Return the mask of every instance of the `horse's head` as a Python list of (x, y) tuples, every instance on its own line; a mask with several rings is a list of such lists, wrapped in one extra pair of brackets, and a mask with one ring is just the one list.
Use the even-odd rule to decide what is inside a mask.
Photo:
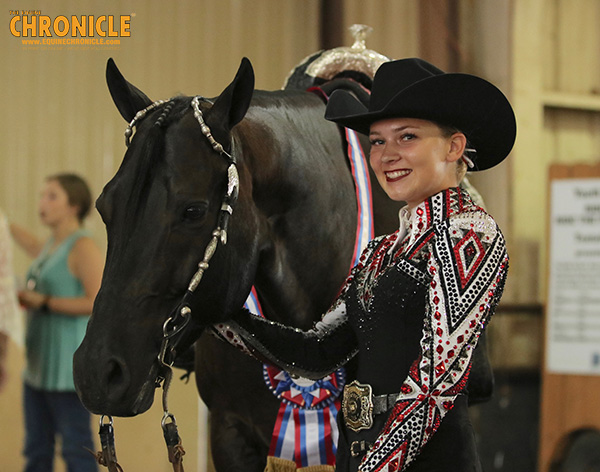
[[(128, 416), (144, 412), (152, 404), (156, 379), (160, 369), (158, 357), (163, 337), (163, 326), (171, 315), (178, 317), (182, 298), (191, 313), (185, 336), (188, 342), (198, 336), (204, 326), (215, 322), (242, 305), (252, 283), (256, 246), (248, 236), (257, 230), (249, 203), (251, 191), (247, 174), (240, 172), (241, 189), (231, 224), (231, 236), (226, 249), (216, 250), (205, 275), (193, 290), (187, 289), (211, 241), (222, 245), (223, 230), (235, 192), (236, 176), (232, 176), (231, 164), (241, 153), (231, 129), (245, 117), (253, 93), (254, 75), (249, 61), (244, 59), (234, 80), (213, 103), (203, 99), (195, 102), (189, 97), (177, 97), (165, 102), (153, 102), (143, 93), (125, 80), (111, 59), (107, 66), (107, 80), (110, 92), (120, 113), (130, 124), (126, 133), (128, 142), (135, 126), (136, 130), (117, 174), (105, 187), (96, 205), (107, 227), (108, 249), (102, 285), (96, 300), (85, 338), (74, 358), (75, 383), (80, 397), (87, 408), (95, 413)], [(221, 153), (215, 142), (224, 145)], [(201, 128), (203, 120), (209, 128)]]

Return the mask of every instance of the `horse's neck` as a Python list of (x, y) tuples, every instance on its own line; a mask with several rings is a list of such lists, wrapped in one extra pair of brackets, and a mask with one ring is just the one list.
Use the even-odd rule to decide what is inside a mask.
[(356, 221), (356, 207), (353, 184), (342, 150), (341, 138), (336, 127), (323, 119), (323, 105), (316, 99), (313, 106), (294, 111), (293, 122), (288, 109), (277, 108), (270, 110), (267, 117), (257, 112), (251, 116), (242, 132), (246, 146), (247, 170), (252, 173), (253, 196), (261, 241), (259, 260), (255, 283), (268, 317), (306, 328), (327, 309), (335, 297), (350, 268)]

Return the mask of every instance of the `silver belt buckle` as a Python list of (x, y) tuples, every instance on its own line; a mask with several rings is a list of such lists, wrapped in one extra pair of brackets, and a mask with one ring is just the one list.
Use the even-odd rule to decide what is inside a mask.
[(370, 429), (373, 425), (373, 410), (372, 389), (370, 385), (366, 384), (362, 384), (355, 380), (345, 386), (342, 404), (342, 409), (344, 417), (344, 421), (347, 427), (356, 432), (365, 429)]

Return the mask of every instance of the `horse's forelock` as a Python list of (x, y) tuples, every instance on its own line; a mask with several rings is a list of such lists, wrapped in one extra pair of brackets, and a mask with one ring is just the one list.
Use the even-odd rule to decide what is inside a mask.
[(158, 109), (155, 113), (148, 117), (148, 121), (152, 121), (154, 125), (160, 128), (166, 128), (172, 123), (180, 120), (187, 112), (191, 111), (191, 98), (181, 96), (172, 98)]
[(132, 183), (127, 199), (125, 220), (129, 224), (123, 225), (123, 231), (133, 227), (142, 214), (142, 210), (146, 204), (150, 188), (159, 164), (163, 158), (165, 149), (165, 137), (167, 128), (172, 124), (179, 121), (191, 109), (190, 105), (191, 99), (184, 97), (176, 97), (163, 104), (137, 124), (139, 131), (138, 139), (133, 139), (128, 151), (130, 155), (128, 159), (129, 165), (123, 169), (124, 173), (129, 175), (128, 181)]

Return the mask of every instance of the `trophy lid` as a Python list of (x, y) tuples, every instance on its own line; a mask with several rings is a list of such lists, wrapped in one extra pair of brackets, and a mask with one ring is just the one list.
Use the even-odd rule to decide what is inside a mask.
[(319, 58), (311, 63), (306, 72), (309, 76), (318, 77), (329, 80), (333, 78), (339, 72), (345, 70), (353, 70), (363, 73), (372, 78), (381, 64), (390, 60), (389, 58), (372, 50), (366, 48), (366, 37), (372, 33), (373, 28), (367, 25), (355, 24), (349, 28), (355, 41), (351, 47), (339, 47), (325, 51)]
[(340, 47), (327, 50), (321, 51), (306, 58), (292, 71), (286, 80), (286, 88), (291, 76), (302, 68), (303, 74), (314, 79), (331, 80), (337, 75), (344, 71), (353, 71), (364, 74), (371, 79), (374, 77), (375, 73), (381, 64), (390, 61), (389, 58), (377, 52), (366, 48), (366, 37), (373, 32), (373, 28), (366, 25), (356, 24), (349, 27), (350, 32), (354, 38), (354, 42), (352, 46), (348, 47)]

